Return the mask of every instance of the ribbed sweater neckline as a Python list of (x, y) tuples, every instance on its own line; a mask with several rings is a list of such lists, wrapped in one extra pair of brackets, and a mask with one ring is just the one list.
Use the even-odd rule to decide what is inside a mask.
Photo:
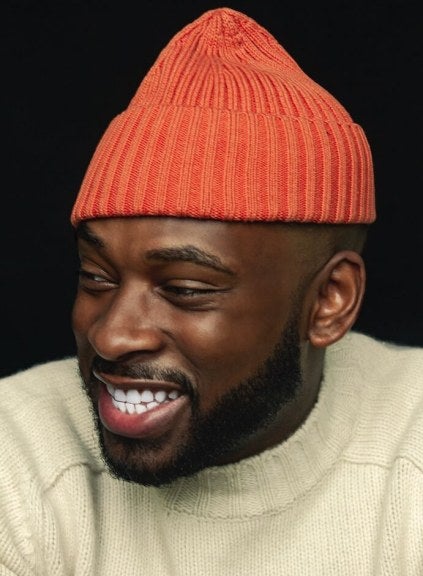
[(321, 389), (316, 403), (303, 425), (286, 441), (260, 454), (231, 465), (208, 468), (193, 476), (180, 479), (168, 486), (157, 489), (168, 511), (206, 518), (243, 518), (273, 514), (288, 507), (314, 487), (328, 472), (338, 459), (351, 436), (359, 407), (360, 395), (354, 368), (356, 364), (351, 356), (352, 347), (348, 345), (351, 335), (347, 336), (327, 349)]

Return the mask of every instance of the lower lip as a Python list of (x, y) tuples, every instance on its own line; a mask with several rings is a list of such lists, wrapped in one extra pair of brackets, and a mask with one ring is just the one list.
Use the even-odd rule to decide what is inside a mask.
[(188, 412), (189, 408), (189, 399), (185, 395), (166, 403), (160, 405), (148, 411), (141, 414), (133, 414), (123, 413), (113, 405), (112, 398), (108, 392), (104, 384), (101, 383), (98, 404), (100, 420), (107, 430), (117, 435), (132, 438), (158, 438), (172, 431), (180, 421), (184, 414)]

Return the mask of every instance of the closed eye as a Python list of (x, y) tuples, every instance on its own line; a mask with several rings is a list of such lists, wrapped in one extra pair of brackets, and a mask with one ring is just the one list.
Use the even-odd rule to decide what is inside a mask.
[(219, 301), (218, 296), (227, 292), (227, 290), (203, 285), (196, 286), (195, 283), (192, 285), (165, 284), (159, 287), (159, 292), (168, 302), (177, 307), (184, 308), (188, 310), (209, 310), (215, 308)]
[(101, 291), (110, 289), (116, 287), (116, 283), (104, 276), (86, 271), (86, 270), (81, 269), (78, 271), (79, 279), (79, 286), (84, 289), (91, 292)]
[(170, 296), (173, 296), (183, 298), (189, 298), (200, 297), (213, 294), (219, 291), (211, 288), (186, 287), (182, 286), (166, 285), (161, 288), (161, 290)]

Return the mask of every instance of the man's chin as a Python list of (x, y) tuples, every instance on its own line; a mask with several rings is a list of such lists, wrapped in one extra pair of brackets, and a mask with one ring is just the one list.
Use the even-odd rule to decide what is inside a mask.
[(197, 467), (193, 468), (192, 464), (184, 463), (184, 459), (179, 453), (172, 450), (168, 443), (158, 440), (142, 440), (117, 436), (109, 432), (101, 426), (99, 433), (100, 443), (103, 459), (111, 475), (116, 478), (129, 482), (147, 486), (160, 486), (168, 484), (183, 476), (188, 476), (198, 471)]
[[(118, 435), (107, 430), (101, 421), (98, 410), (98, 396), (96, 387), (87, 382), (81, 377), (83, 388), (90, 401), (92, 414), (103, 460), (111, 476), (129, 482), (147, 486), (160, 486), (171, 483), (179, 477), (191, 475), (200, 470), (202, 466), (198, 464), (194, 466), (192, 461), (182, 455), (190, 451), (180, 440), (176, 449), (169, 439), (157, 439), (151, 438), (142, 440)], [(191, 436), (187, 430), (184, 435), (185, 439)]]

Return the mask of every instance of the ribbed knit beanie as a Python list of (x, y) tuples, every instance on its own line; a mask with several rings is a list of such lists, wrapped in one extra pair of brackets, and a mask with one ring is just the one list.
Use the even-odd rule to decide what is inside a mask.
[(121, 216), (168, 216), (231, 221), (286, 221), (328, 223), (368, 223), (375, 219), (374, 188), (371, 152), (363, 131), (334, 97), (307, 76), (271, 34), (246, 15), (228, 8), (219, 8), (205, 13), (174, 36), (146, 75), (126, 110), (112, 121), (99, 143), (85, 175), (71, 215), (72, 224), (91, 218)]

